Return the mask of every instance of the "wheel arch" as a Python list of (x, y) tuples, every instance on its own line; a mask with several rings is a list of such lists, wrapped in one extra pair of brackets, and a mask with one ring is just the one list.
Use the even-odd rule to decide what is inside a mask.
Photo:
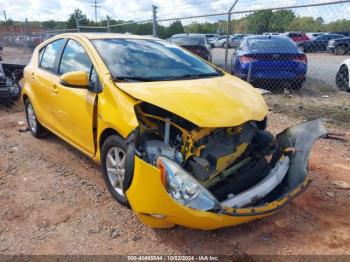
[(109, 128), (104, 129), (101, 133), (99, 137), (98, 145), (101, 152), (101, 150), (103, 145), (107, 138), (113, 135), (116, 135), (122, 138), (124, 137), (116, 130), (112, 128), (107, 127)]

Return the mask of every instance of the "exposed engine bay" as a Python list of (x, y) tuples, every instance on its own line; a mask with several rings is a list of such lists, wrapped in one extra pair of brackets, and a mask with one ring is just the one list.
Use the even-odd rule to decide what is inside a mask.
[[(141, 158), (150, 164), (171, 172), (172, 167), (176, 176), (179, 170), (189, 174), (204, 188), (213, 195), (208, 198), (215, 198), (217, 205), (234, 208), (263, 205), (281, 195), (288, 193), (289, 188), (284, 185), (289, 180), (288, 175), (289, 167), (293, 160), (294, 149), (285, 144), (282, 149), (279, 140), (266, 130), (267, 120), (259, 121), (250, 121), (236, 127), (214, 128), (201, 128), (178, 116), (158, 107), (144, 102), (137, 105), (135, 109), (140, 125), (134, 138), (135, 148)], [(173, 198), (181, 198), (184, 202), (193, 195), (190, 188), (184, 188), (183, 193), (174, 179), (167, 182), (169, 187), (174, 187)], [(172, 161), (167, 168), (163, 162)], [(210, 210), (218, 208), (211, 205)], [(319, 136), (316, 136), (310, 140), (314, 140)], [(325, 133), (324, 129), (319, 133)]]

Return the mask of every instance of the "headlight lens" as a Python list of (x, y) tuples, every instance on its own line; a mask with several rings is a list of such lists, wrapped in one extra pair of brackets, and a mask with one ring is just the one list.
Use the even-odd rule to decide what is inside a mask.
[(221, 210), (221, 205), (217, 200), (211, 193), (188, 174), (183, 168), (173, 161), (161, 156), (157, 158), (157, 165), (161, 170), (163, 182), (168, 192), (173, 199), (182, 204), (193, 209), (206, 211), (211, 210)]

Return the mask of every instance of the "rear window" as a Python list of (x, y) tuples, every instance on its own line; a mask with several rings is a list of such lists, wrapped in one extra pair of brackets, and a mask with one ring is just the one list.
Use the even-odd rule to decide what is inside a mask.
[(178, 45), (202, 45), (204, 44), (204, 40), (203, 37), (197, 36), (199, 37), (193, 36), (186, 36), (182, 37), (175, 37), (171, 39), (171, 42)]
[(272, 52), (277, 50), (280, 51), (297, 51), (297, 48), (294, 43), (287, 39), (275, 38), (268, 38), (264, 39), (249, 39), (247, 43), (248, 43), (248, 46), (249, 50), (254, 51), (268, 51)]
[(55, 64), (62, 48), (65, 40), (63, 39), (59, 39), (47, 45), (44, 50), (43, 53), (44, 54), (40, 53), (40, 68), (44, 69), (51, 72), (55, 73), (56, 67), (55, 69)]

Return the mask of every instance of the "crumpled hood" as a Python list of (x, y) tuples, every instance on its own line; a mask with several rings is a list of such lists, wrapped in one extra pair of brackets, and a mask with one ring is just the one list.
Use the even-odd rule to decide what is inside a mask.
[(267, 107), (261, 94), (247, 83), (235, 77), (228, 75), (220, 77), (190, 80), (172, 81), (121, 83), (115, 83), (118, 87), (130, 95), (135, 98), (154, 105), (169, 111), (195, 124), (200, 127), (222, 127), (237, 126), (250, 120), (262, 121), (268, 113)]

